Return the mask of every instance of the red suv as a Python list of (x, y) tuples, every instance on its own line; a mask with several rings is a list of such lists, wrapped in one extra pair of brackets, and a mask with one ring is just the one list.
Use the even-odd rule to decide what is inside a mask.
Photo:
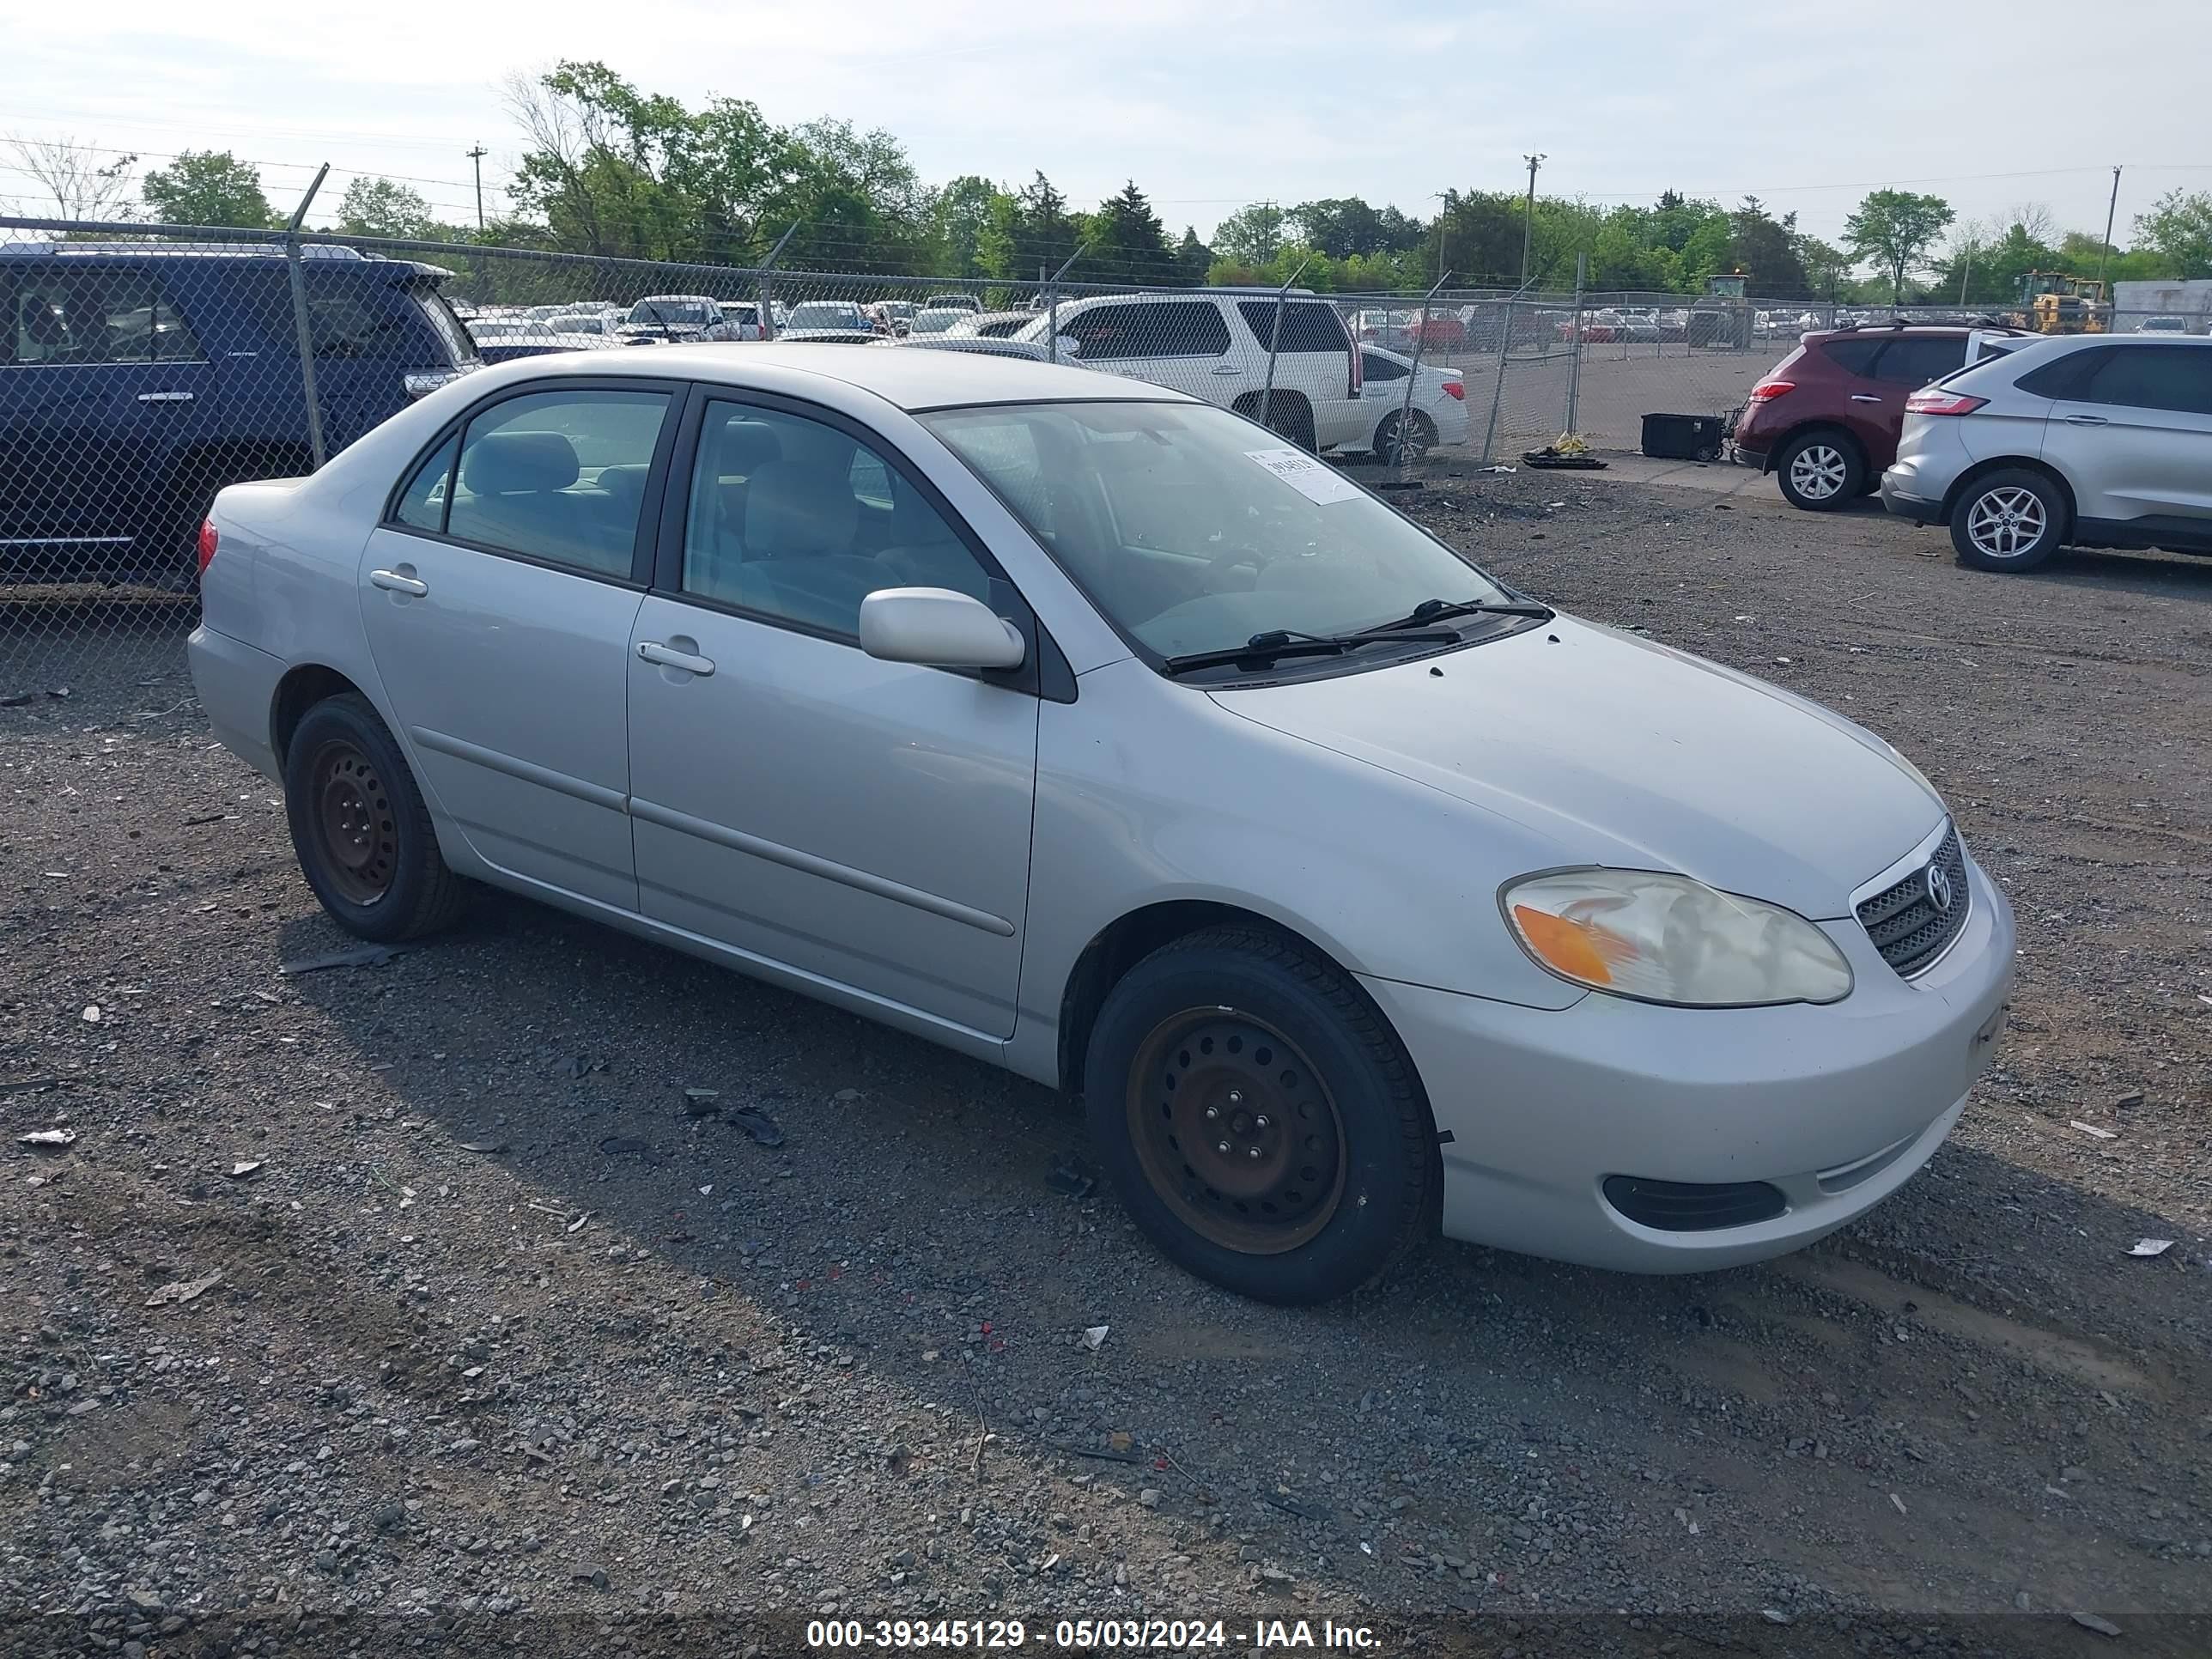
[(1798, 347), (1752, 388), (1734, 432), (1739, 461), (1776, 473), (1783, 497), (1799, 508), (1823, 512), (1877, 489), (1884, 470), (1895, 459), (1906, 398), (1912, 392), (1964, 366), (1975, 334), (2010, 331), (1966, 327), (1891, 325), (1808, 332)]

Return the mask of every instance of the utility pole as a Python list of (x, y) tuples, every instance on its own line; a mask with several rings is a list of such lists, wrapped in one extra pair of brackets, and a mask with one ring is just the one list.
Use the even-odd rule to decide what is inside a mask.
[(1528, 282), (1536, 175), (1540, 163), (1547, 158), (1544, 154), (1528, 154), (1524, 156), (1528, 167), (1528, 181), (1524, 222), (1524, 243), (1520, 285), (1525, 289)]
[(2117, 165), (2112, 167), (2113, 182), (2108, 208), (2108, 216), (2100, 257), (2098, 280), (2101, 283), (2105, 276), (2106, 258), (2109, 254), (2122, 167)]
[(474, 163), (477, 216), (480, 233), (483, 230), (485, 223), (481, 173), (481, 161), (488, 152), (479, 143), (465, 155)]

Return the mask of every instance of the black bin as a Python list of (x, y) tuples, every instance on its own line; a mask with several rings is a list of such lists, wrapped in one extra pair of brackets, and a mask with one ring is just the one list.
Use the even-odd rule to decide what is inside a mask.
[(1648, 458), (1710, 461), (1718, 458), (1724, 433), (1724, 422), (1722, 416), (1652, 412), (1643, 416), (1641, 453)]

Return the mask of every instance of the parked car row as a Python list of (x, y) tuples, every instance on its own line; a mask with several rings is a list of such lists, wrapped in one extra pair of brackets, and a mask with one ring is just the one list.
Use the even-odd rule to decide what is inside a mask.
[(2166, 331), (2050, 337), (2002, 328), (1897, 325), (1814, 331), (1753, 387), (1732, 430), (1737, 459), (1774, 474), (1784, 499), (1804, 510), (1827, 511), (1877, 490), (1889, 511), (1919, 524), (1948, 527), (1960, 562), (1978, 569), (2017, 572), (2038, 568), (2063, 546), (2149, 549), (2212, 555), (2212, 340)]

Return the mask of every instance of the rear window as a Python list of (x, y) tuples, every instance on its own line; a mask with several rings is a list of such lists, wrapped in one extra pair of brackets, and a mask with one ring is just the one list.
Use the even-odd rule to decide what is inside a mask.
[[(1345, 331), (1335, 310), (1319, 301), (1284, 302), (1281, 308), (1280, 353), (1327, 352), (1342, 354), (1348, 350)], [(1239, 301), (1238, 308), (1263, 349), (1269, 345), (1276, 326), (1277, 302), (1271, 300)]]

